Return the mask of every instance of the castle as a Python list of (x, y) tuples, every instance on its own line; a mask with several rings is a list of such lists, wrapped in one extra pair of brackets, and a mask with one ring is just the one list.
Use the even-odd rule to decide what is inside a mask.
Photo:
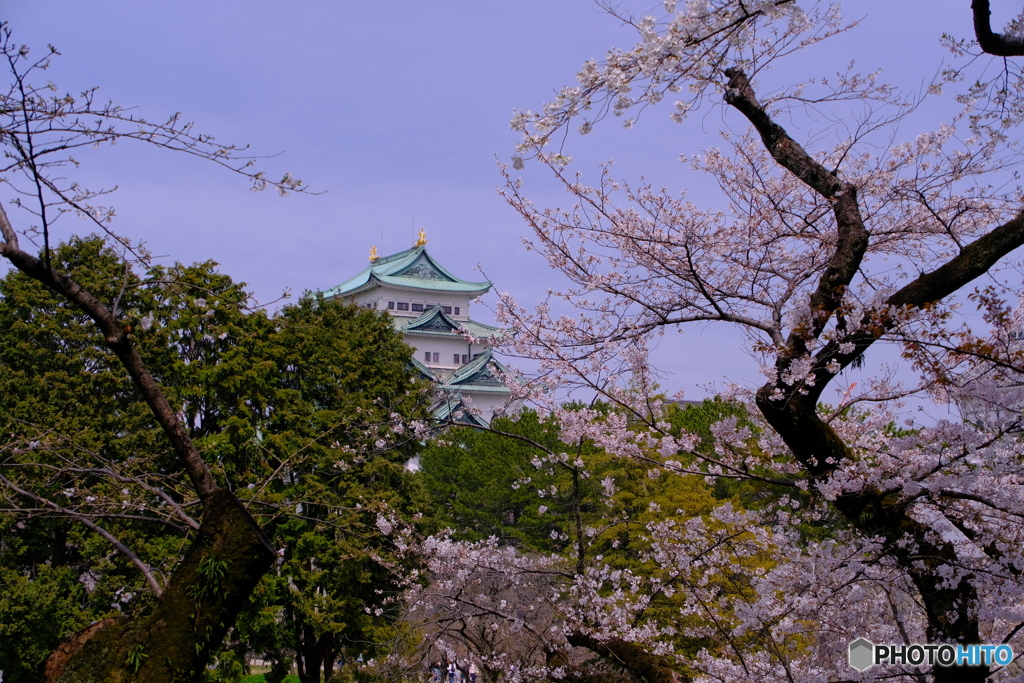
[(344, 282), (320, 293), (326, 299), (344, 299), (366, 308), (387, 311), (392, 317), (394, 326), (415, 350), (413, 362), (420, 375), (434, 383), (437, 390), (437, 399), (432, 409), (436, 418), (486, 426), (508, 403), (511, 393), (502, 381), (506, 368), (492, 356), (489, 340), (499, 329), (470, 319), (470, 301), (488, 292), (492, 286), (489, 281), (471, 282), (458, 278), (436, 261), (427, 251), (425, 231), (421, 229), (417, 241), (412, 248), (389, 256), (378, 256), (376, 247), (371, 248), (369, 266)]

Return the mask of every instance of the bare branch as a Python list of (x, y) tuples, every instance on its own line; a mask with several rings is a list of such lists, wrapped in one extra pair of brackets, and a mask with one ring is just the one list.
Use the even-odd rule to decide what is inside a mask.
[(205, 501), (218, 488), (199, 452), (194, 445), (163, 392), (132, 343), (120, 322), (98, 299), (69, 277), (53, 270), (37, 258), (18, 248), (16, 234), (9, 221), (5, 210), (0, 205), (0, 232), (6, 241), (0, 248), (0, 253), (20, 270), (71, 301), (91, 318), (100, 330), (108, 347), (118, 356), (174, 447), (200, 498)]
[(51, 501), (35, 494), (14, 484), (4, 476), (0, 474), (0, 483), (20, 495), (36, 502), (68, 518), (81, 523), (101, 536), (132, 562), (136, 566), (146, 579), (157, 598), (163, 594), (163, 589), (153, 575), (148, 565), (118, 539), (94, 522), (89, 516), (80, 514), (76, 511), (62, 507)]

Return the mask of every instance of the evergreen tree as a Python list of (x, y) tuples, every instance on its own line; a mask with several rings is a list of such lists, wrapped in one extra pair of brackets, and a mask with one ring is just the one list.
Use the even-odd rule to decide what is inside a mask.
[[(307, 678), (331, 671), (335, 657), (352, 643), (375, 642), (385, 636), (390, 616), (385, 600), (397, 588), (396, 567), (384, 568), (388, 552), (377, 518), (410, 519), (419, 505), (417, 482), (403, 467), (419, 446), (416, 437), (395, 443), (392, 426), (399, 419), (420, 417), (425, 405), (424, 388), (412, 380), (409, 351), (384, 314), (308, 297), (274, 315), (247, 310), (248, 294), (209, 263), (152, 268), (138, 277), (100, 239), (85, 239), (56, 248), (52, 259), (121, 313), (132, 338), (218, 480), (235, 492), (261, 526), (276, 534), (275, 545), (283, 549), (280, 565), (258, 593), (278, 631), (270, 645), (297, 652)], [(94, 620), (149, 611), (200, 524), (193, 516), (196, 497), (146, 405), (87, 317), (32, 279), (16, 271), (0, 280), (0, 327), (6, 334), (0, 349), (0, 499), (4, 514), (0, 519), (0, 614), (10, 641), (22, 644), (0, 652), (0, 667), (7, 681), (35, 680), (40, 659), (69, 634)], [(218, 590), (225, 570), (214, 558), (201, 567), (209, 581), (193, 590)]]

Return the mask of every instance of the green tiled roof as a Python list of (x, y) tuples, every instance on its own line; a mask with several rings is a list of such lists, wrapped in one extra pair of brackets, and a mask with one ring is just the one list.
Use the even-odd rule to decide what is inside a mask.
[(431, 257), (424, 246), (418, 246), (390, 256), (382, 257), (355, 276), (333, 288), (321, 292), (325, 298), (340, 297), (350, 295), (376, 284), (382, 284), (434, 292), (455, 292), (481, 296), (491, 288), (491, 282), (471, 282), (457, 278)]
[(457, 320), (442, 312), (439, 305), (436, 305), (416, 318), (403, 318), (394, 316), (392, 321), (396, 330), (403, 333), (411, 333), (435, 336), (449, 336), (456, 335), (461, 336), (463, 328), (478, 339), (486, 339), (496, 332), (499, 328), (469, 320)]
[(499, 373), (507, 373), (507, 368), (493, 357), (492, 351), (489, 347), (470, 362), (455, 370), (451, 371), (440, 378), (438, 385), (442, 391), (451, 392), (462, 390), (476, 392), (509, 394), (510, 392), (503, 382)]
[(437, 378), (434, 372), (427, 366), (412, 356), (410, 359), (412, 367), (420, 376), (422, 379), (426, 379), (432, 382), (436, 382)]
[[(445, 401), (434, 411), (434, 417), (439, 420), (443, 421), (447, 421), (452, 419), (456, 422), (484, 427), (489, 427), (489, 422), (481, 415), (476, 415), (470, 412), (463, 403), (460, 397), (457, 396)], [(453, 418), (453, 414), (460, 411), (462, 413), (457, 417)]]

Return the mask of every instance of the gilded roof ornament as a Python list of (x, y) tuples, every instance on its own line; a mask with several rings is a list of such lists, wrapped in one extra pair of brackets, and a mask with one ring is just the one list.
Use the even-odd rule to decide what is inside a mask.
[(427, 243), (426, 233), (424, 228), (420, 228), (418, 235), (418, 240), (415, 242), (414, 247), (418, 247), (425, 246)]
[(372, 264), (378, 262), (380, 258), (377, 251), (377, 248), (374, 244), (371, 248), (369, 256), (369, 260)]

